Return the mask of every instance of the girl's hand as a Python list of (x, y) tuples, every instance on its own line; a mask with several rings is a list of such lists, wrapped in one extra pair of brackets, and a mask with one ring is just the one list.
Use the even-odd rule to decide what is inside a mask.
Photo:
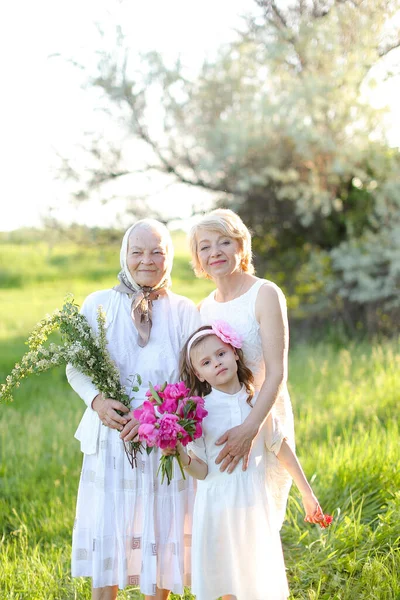
[(247, 425), (244, 423), (241, 425), (233, 428), (229, 430), (216, 441), (216, 445), (220, 445), (225, 444), (218, 455), (215, 461), (218, 464), (222, 463), (220, 469), (223, 473), (227, 468), (227, 473), (232, 473), (241, 459), (243, 459), (243, 464), (242, 469), (245, 471), (248, 465), (249, 457), (254, 439), (259, 431), (257, 430), (249, 429)]
[(181, 442), (178, 442), (175, 448), (173, 448), (169, 447), (161, 450), (162, 454), (168, 456), (172, 455), (173, 456), (179, 456), (180, 457), (183, 464), (186, 465), (188, 461), (189, 463), (189, 458), (187, 453), (184, 447), (182, 446)]
[(324, 520), (324, 514), (316, 497), (312, 491), (308, 495), (302, 496), (302, 500), (306, 515), (304, 521), (311, 523), (319, 523)]
[(166, 447), (168, 448), (161, 449), (162, 454), (166, 456), (171, 456), (171, 455), (175, 456), (177, 454), (177, 450), (176, 448)]

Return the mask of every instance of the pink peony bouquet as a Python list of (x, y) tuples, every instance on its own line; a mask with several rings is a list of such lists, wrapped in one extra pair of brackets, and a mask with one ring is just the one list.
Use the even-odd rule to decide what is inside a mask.
[[(155, 446), (164, 449), (168, 447), (175, 449), (179, 441), (183, 446), (202, 436), (202, 420), (208, 414), (204, 407), (204, 399), (197, 396), (189, 396), (190, 391), (182, 381), (177, 383), (151, 386), (146, 395), (147, 399), (140, 408), (134, 410), (133, 415), (140, 423), (138, 434), (140, 441), (146, 444), (146, 450), (149, 454)], [(173, 475), (173, 458), (177, 459), (183, 478), (186, 478), (184, 473), (179, 454), (168, 456), (162, 455), (160, 459), (160, 465), (158, 470), (161, 474), (161, 484), (166, 478), (169, 486)]]

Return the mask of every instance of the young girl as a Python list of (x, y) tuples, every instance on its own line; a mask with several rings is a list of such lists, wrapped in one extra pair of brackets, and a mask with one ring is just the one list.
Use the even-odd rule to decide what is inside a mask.
[(293, 478), (301, 494), (308, 522), (324, 524), (324, 515), (293, 451), (287, 443), (276, 418), (269, 416), (253, 446), (247, 471), (236, 469), (232, 474), (221, 471), (214, 461), (220, 449), (214, 443), (226, 429), (241, 424), (255, 403), (252, 372), (244, 365), (240, 337), (225, 323), (220, 321), (211, 326), (200, 327), (188, 340), (181, 354), (181, 376), (193, 394), (205, 396), (205, 408), (209, 412), (203, 423), (203, 437), (188, 445), (189, 454), (180, 443), (176, 449), (165, 449), (164, 454), (179, 453), (183, 465), (188, 474), (199, 480), (197, 490), (193, 519), (192, 562), (192, 591), (198, 600), (215, 600), (222, 596), (223, 600), (285, 600), (289, 594), (279, 533), (270, 493), (266, 485), (266, 451), (274, 452)]

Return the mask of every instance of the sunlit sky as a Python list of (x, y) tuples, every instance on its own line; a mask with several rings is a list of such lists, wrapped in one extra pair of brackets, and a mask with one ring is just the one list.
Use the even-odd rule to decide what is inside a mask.
[[(232, 38), (234, 28), (240, 27), (240, 15), (254, 10), (254, 0), (204, 0), (197, 2), (182, 0), (133, 0), (129, 1), (107, 0), (70, 0), (62, 2), (53, 0), (14, 0), (3, 6), (0, 27), (0, 47), (2, 82), (0, 125), (1, 186), (0, 191), (0, 230), (5, 231), (24, 226), (38, 226), (51, 207), (55, 216), (67, 222), (74, 221), (91, 225), (107, 225), (116, 220), (118, 224), (126, 225), (126, 219), (117, 215), (123, 212), (123, 203), (103, 206), (96, 202), (71, 205), (68, 185), (57, 180), (55, 152), (68, 156), (82, 139), (82, 132), (98, 121), (99, 115), (94, 115), (90, 95), (81, 88), (82, 74), (65, 60), (51, 56), (57, 54), (81, 61), (92, 55), (98, 40), (95, 21), (111, 28), (113, 22), (120, 22), (129, 30), (133, 51), (158, 50), (171, 59), (180, 54), (184, 63), (194, 69), (222, 43)], [(207, 206), (208, 196), (198, 190), (191, 190), (184, 186), (175, 186), (156, 195), (153, 206), (167, 206), (170, 216), (189, 216), (193, 202)], [(400, 108), (396, 100), (393, 85), (384, 84), (376, 91), (373, 101), (377, 106), (388, 100), (392, 108), (387, 120), (391, 144), (400, 144)]]

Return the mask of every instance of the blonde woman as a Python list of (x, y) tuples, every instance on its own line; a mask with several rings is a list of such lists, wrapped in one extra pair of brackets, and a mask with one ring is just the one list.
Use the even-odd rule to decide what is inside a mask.
[[(208, 324), (218, 319), (226, 321), (242, 336), (245, 362), (254, 375), (256, 389), (259, 393), (257, 403), (241, 425), (228, 429), (216, 443), (222, 447), (216, 459), (222, 471), (232, 472), (242, 460), (242, 469), (247, 469), (251, 449), (257, 435), (271, 410), (278, 417), (289, 444), (294, 448), (294, 429), (292, 409), (287, 387), (289, 333), (285, 297), (280, 288), (270, 281), (255, 276), (252, 258), (250, 232), (237, 214), (227, 209), (217, 209), (202, 217), (192, 228), (189, 235), (194, 271), (197, 276), (212, 279), (217, 288), (200, 304), (200, 312), (203, 323)], [(267, 475), (269, 487), (272, 493), (281, 525), (284, 516), (291, 478), (273, 453), (269, 452), (267, 458)]]

